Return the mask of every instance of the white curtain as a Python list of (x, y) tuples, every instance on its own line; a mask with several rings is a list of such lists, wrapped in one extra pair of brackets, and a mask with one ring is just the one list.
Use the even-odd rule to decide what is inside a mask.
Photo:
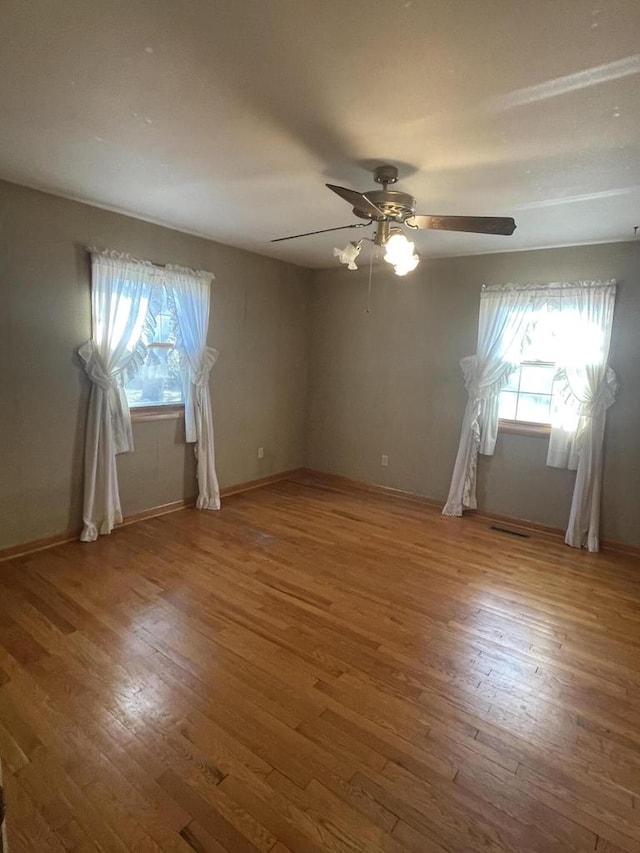
[(449, 494), (443, 511), (444, 515), (461, 516), (464, 508), (476, 508), (476, 478), (478, 453), (493, 455), (497, 436), (498, 422), (498, 395), (519, 363), (522, 341), (535, 303), (528, 289), (484, 288), (481, 293), (477, 354), (461, 360), (468, 397)]
[(603, 446), (606, 412), (615, 399), (617, 380), (608, 363), (615, 297), (615, 281), (603, 282), (554, 283), (549, 285), (513, 285), (482, 289), (477, 354), (461, 361), (469, 396), (449, 495), (442, 514), (460, 516), (465, 508), (476, 508), (477, 453), (493, 455), (497, 434), (499, 393), (520, 360), (520, 352), (528, 324), (537, 310), (547, 307), (554, 311), (557, 343), (556, 369), (552, 406), (552, 425), (547, 462), (549, 466), (577, 469), (576, 479), (565, 540), (571, 546), (598, 551)]
[(133, 450), (130, 412), (124, 388), (124, 378), (127, 371), (131, 375), (143, 360), (145, 351), (141, 338), (146, 322), (152, 321), (149, 310), (152, 289), (157, 280), (157, 271), (151, 264), (135, 261), (111, 252), (92, 252), (91, 306), (92, 310), (92, 338), (80, 347), (78, 351), (86, 371), (92, 382), (85, 438), (85, 472), (82, 541), (93, 541), (101, 534), (110, 533), (116, 523), (122, 521), (115, 455)]
[(606, 412), (615, 400), (617, 380), (608, 362), (616, 290), (615, 281), (605, 282), (581, 282), (563, 287), (554, 305), (557, 315), (559, 349), (554, 387), (552, 426), (547, 462), (549, 466), (577, 469), (576, 479), (565, 542), (574, 547), (586, 547), (591, 551), (599, 551), (599, 526), (603, 449)]
[(216, 510), (220, 508), (220, 497), (215, 465), (213, 422), (209, 383), (209, 373), (218, 356), (218, 351), (207, 346), (207, 335), (209, 324), (211, 274), (170, 266), (166, 268), (165, 284), (175, 305), (179, 331), (178, 345), (183, 365), (183, 388), (184, 392), (186, 441), (195, 443), (197, 466), (198, 489), (197, 508)]

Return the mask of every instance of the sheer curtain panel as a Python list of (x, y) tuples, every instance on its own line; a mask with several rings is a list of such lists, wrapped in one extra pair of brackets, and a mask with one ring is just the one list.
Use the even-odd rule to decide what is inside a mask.
[(546, 465), (577, 470), (565, 542), (574, 547), (587, 547), (589, 551), (599, 551), (599, 526), (604, 435), (607, 409), (613, 404), (618, 386), (615, 374), (608, 363), (616, 290), (615, 281), (601, 282), (595, 281), (564, 285), (553, 303), (557, 314), (559, 349), (555, 381), (552, 428)]
[(461, 360), (468, 397), (461, 432), (459, 446), (449, 493), (443, 515), (461, 516), (464, 508), (477, 508), (476, 489), (477, 457), (479, 452), (488, 455), (493, 455), (497, 436), (498, 422), (498, 394), (507, 382), (511, 373), (517, 369), (523, 337), (533, 309), (533, 301), (529, 292), (519, 289), (483, 287), (481, 294), (477, 349), (477, 354)]
[(92, 338), (77, 350), (92, 383), (85, 435), (85, 470), (82, 541), (93, 541), (101, 534), (107, 534), (122, 520), (115, 454), (133, 451), (130, 411), (123, 385), (125, 372), (134, 373), (142, 362), (145, 351), (141, 338), (146, 323), (154, 323), (149, 309), (152, 290), (158, 279), (158, 270), (148, 263), (136, 261), (113, 252), (92, 251), (91, 256), (91, 292)]
[(197, 466), (198, 489), (197, 508), (215, 510), (220, 509), (220, 494), (215, 468), (215, 459), (213, 421), (209, 382), (210, 371), (218, 356), (218, 351), (207, 346), (210, 305), (210, 286), (214, 275), (204, 272), (197, 272), (169, 265), (166, 269), (166, 286), (175, 305), (179, 331), (178, 345), (183, 366), (183, 386), (185, 405), (185, 419), (186, 441), (195, 443)]

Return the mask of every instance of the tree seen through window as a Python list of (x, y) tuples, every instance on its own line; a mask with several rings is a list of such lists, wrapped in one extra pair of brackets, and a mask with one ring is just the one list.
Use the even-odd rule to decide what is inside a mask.
[(163, 286), (161, 303), (156, 318), (156, 327), (152, 338), (144, 340), (147, 350), (145, 361), (134, 378), (126, 382), (125, 389), (130, 407), (138, 407), (181, 404), (183, 400), (179, 354), (176, 348), (176, 325), (175, 310)]

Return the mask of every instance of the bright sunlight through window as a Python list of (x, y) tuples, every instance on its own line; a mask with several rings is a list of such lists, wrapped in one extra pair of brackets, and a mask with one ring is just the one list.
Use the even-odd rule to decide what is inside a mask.
[(540, 424), (550, 424), (552, 419), (552, 394), (558, 346), (556, 333), (558, 317), (556, 313), (546, 307), (536, 313), (527, 331), (521, 352), (521, 361), (518, 369), (512, 375), (507, 386), (500, 392), (499, 403), (499, 418), (506, 420), (517, 421)]
[[(503, 420), (540, 424), (566, 425), (556, 422), (559, 416), (553, 406), (553, 387), (557, 364), (561, 364), (568, 368), (584, 370), (601, 359), (604, 342), (602, 333), (596, 324), (585, 324), (577, 312), (555, 310), (552, 305), (547, 305), (536, 312), (527, 330), (520, 354), (520, 364), (499, 396), (499, 418)], [(571, 423), (578, 416), (571, 415)]]
[(144, 340), (147, 350), (145, 361), (134, 378), (124, 385), (130, 407), (134, 408), (141, 407), (182, 404), (183, 400), (179, 355), (175, 347), (175, 330), (177, 326), (174, 306), (168, 298), (166, 289), (162, 288), (163, 293), (161, 309), (156, 316), (156, 329), (153, 338)]

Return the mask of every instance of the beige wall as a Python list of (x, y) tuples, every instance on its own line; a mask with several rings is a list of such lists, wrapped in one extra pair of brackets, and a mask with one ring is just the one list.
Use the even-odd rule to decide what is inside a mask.
[[(387, 485), (443, 501), (447, 495), (466, 397), (458, 361), (475, 350), (480, 287), (482, 283), (539, 282), (615, 277), (619, 283), (610, 360), (620, 379), (620, 393), (609, 415), (606, 439), (602, 535), (609, 539), (640, 546), (640, 243), (634, 242), (460, 258), (423, 262), (416, 272), (401, 280), (381, 269), (374, 269), (371, 314), (366, 314), (368, 269), (350, 272), (342, 268), (315, 273), (312, 299), (307, 461), (310, 467), (369, 482)], [(479, 506), (488, 511), (559, 527), (566, 524), (575, 474), (545, 467), (547, 439), (500, 434), (494, 457), (480, 457), (478, 492)], [(389, 468), (379, 465), (382, 453), (389, 455)]]
[[(209, 344), (221, 351), (212, 376), (218, 476), (223, 487), (303, 465), (307, 371), (309, 271), (103, 210), (0, 182), (0, 548), (77, 529), (81, 518), (83, 433), (89, 384), (74, 357), (75, 349), (90, 336), (89, 269), (85, 246), (111, 247), (161, 264), (172, 262), (215, 272)], [(179, 420), (134, 424), (135, 453), (118, 457), (123, 512), (128, 514), (195, 495), (193, 449), (185, 444), (183, 423)], [(265, 459), (257, 460), (257, 446), (265, 448)]]
[[(351, 273), (341, 268), (315, 273), (103, 210), (0, 182), (0, 548), (76, 529), (81, 515), (83, 433), (89, 385), (73, 353), (89, 335), (89, 270), (86, 245), (106, 246), (155, 261), (211, 269), (216, 275), (209, 342), (222, 353), (212, 375), (218, 474), (223, 487), (304, 465), (445, 500), (466, 400), (458, 360), (475, 349), (480, 284), (613, 277), (620, 281), (610, 359), (622, 383), (618, 401), (609, 413), (604, 481), (603, 536), (640, 546), (640, 354), (640, 243), (625, 243), (423, 262), (415, 273), (403, 280), (378, 270), (374, 272), (371, 313), (367, 314), (367, 270)], [(546, 439), (501, 435), (494, 458), (481, 458), (478, 491), (481, 508), (558, 527), (566, 522), (574, 474), (545, 467)], [(134, 424), (135, 453), (118, 457), (123, 511), (128, 514), (195, 495), (194, 462), (180, 420)], [(380, 467), (381, 453), (389, 454), (389, 468)], [(257, 446), (265, 447), (265, 459), (257, 460)]]

